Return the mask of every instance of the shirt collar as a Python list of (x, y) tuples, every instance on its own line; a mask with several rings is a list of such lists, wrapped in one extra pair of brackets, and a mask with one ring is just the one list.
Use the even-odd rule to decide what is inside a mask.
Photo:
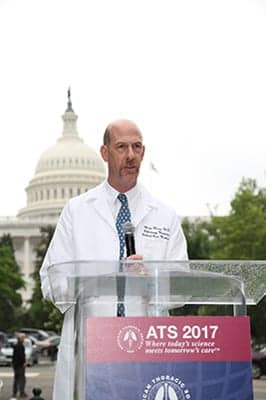
[[(117, 197), (120, 192), (119, 192), (110, 185), (107, 180), (104, 182), (104, 186), (107, 194), (108, 200), (109, 203), (110, 201), (110, 204), (114, 204), (117, 200)], [(139, 192), (139, 187), (137, 183), (134, 187), (125, 193), (128, 199), (129, 204), (135, 201), (136, 198)]]

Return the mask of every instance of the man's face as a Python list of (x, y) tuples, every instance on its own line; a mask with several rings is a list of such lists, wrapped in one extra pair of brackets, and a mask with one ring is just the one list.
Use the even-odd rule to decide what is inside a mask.
[(113, 126), (110, 135), (110, 143), (107, 145), (102, 145), (101, 152), (103, 158), (108, 164), (108, 180), (111, 185), (119, 191), (126, 191), (135, 186), (139, 172), (141, 162), (143, 158), (145, 149), (142, 143), (141, 134), (138, 129), (134, 124), (120, 124), (122, 125)]
[(18, 341), (23, 344), (24, 343), (24, 339), (25, 339), (23, 335), (21, 335), (18, 337)]

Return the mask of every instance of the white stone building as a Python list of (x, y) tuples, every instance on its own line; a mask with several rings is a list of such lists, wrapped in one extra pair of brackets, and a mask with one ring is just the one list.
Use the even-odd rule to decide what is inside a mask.
[(63, 131), (56, 144), (48, 148), (41, 156), (37, 164), (34, 175), (26, 189), (27, 197), (27, 205), (19, 211), (16, 217), (0, 217), (0, 236), (9, 233), (13, 240), (16, 258), (27, 283), (27, 287), (23, 295), (25, 301), (30, 299), (32, 291), (32, 282), (30, 277), (34, 269), (35, 255), (34, 248), (37, 246), (40, 239), (40, 226), (55, 225), (61, 210), (68, 199), (74, 196), (78, 195), (95, 186), (104, 180), (105, 176), (105, 167), (102, 160), (95, 151), (85, 144), (78, 134), (76, 123), (78, 118), (73, 109), (70, 97), (70, 91), (68, 91), (68, 99), (67, 108), (63, 116)]

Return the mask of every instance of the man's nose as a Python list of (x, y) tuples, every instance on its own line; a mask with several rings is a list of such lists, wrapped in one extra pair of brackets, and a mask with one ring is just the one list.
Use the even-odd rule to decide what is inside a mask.
[(129, 145), (128, 147), (128, 151), (127, 156), (130, 160), (131, 159), (135, 157), (135, 153), (132, 145)]

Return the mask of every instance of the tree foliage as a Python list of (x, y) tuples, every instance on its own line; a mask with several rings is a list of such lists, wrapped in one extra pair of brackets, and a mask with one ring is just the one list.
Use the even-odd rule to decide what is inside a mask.
[(182, 226), (187, 240), (188, 252), (189, 259), (193, 260), (194, 259), (209, 259), (210, 255), (211, 248), (210, 237), (209, 230), (210, 232), (210, 224), (208, 221), (198, 218), (195, 220), (191, 221), (187, 218), (184, 218), (182, 222)]
[(19, 291), (24, 288), (24, 281), (20, 272), (19, 271), (19, 267), (16, 261), (13, 244), (10, 235), (4, 235), (0, 240), (0, 311), (1, 309), (0, 318), (0, 330), (13, 330), (16, 326), (18, 317), (21, 313), (22, 299), (21, 295)]
[(60, 331), (62, 324), (62, 315), (55, 307), (52, 303), (44, 299), (42, 295), (41, 288), (40, 277), (39, 273), (42, 263), (51, 240), (54, 232), (54, 227), (52, 226), (41, 227), (41, 239), (38, 246), (35, 248), (36, 254), (36, 258), (35, 271), (33, 274), (33, 278), (35, 283), (32, 297), (31, 302), (31, 306), (29, 312), (29, 316), (33, 327), (54, 330), (58, 332)]
[(249, 179), (243, 179), (235, 196), (231, 203), (231, 210), (228, 216), (222, 217), (213, 217), (212, 222), (215, 233), (215, 239), (212, 248), (212, 258), (223, 259), (259, 260), (266, 259), (266, 197), (263, 191), (258, 189), (256, 181)]
[[(200, 219), (193, 221), (186, 219), (183, 225), (188, 244), (189, 259), (222, 259), (226, 260), (230, 259), (235, 260), (266, 260), (266, 196), (265, 192), (257, 187), (256, 181), (249, 179), (243, 179), (231, 203), (231, 209), (228, 216), (211, 216), (209, 223)], [(248, 307), (248, 312), (251, 317), (251, 322), (252, 334), (256, 341), (262, 342), (266, 343), (266, 298), (255, 307), (253, 306)], [(199, 310), (199, 314), (203, 315), (223, 314), (228, 312), (228, 308), (215, 306), (202, 306)]]

